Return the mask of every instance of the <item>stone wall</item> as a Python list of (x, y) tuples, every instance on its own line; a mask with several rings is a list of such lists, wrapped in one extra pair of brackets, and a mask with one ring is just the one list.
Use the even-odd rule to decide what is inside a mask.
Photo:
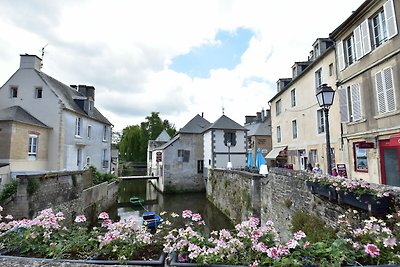
[[(291, 228), (291, 222), (294, 214), (298, 211), (304, 211), (317, 216), (323, 220), (330, 226), (334, 226), (338, 218), (338, 216), (345, 213), (346, 209), (339, 205), (312, 194), (305, 184), (305, 178), (308, 174), (302, 171), (296, 171), (278, 168), (272, 168), (268, 176), (264, 177), (256, 174), (246, 172), (231, 170), (215, 169), (210, 172), (207, 182), (207, 198), (235, 223), (247, 219), (251, 216), (259, 217), (264, 224), (268, 219), (273, 221), (277, 230), (280, 232), (283, 239), (287, 238)], [(391, 187), (383, 185), (375, 185), (386, 187), (394, 194), (396, 205), (400, 204), (400, 188)], [(363, 217), (368, 216), (366, 211)]]
[(16, 195), (4, 208), (4, 213), (13, 215), (16, 218), (31, 218), (38, 214), (38, 212), (44, 209), (51, 208), (55, 211), (62, 211), (66, 219), (66, 223), (70, 223), (75, 218), (76, 214), (85, 214), (88, 218), (92, 218), (97, 213), (108, 208), (116, 203), (118, 188), (118, 184), (115, 182), (109, 184), (106, 182), (92, 187), (92, 175), (90, 171), (76, 171), (74, 172), (61, 172), (36, 175), (20, 175), (16, 177), (19, 181), (18, 188)]

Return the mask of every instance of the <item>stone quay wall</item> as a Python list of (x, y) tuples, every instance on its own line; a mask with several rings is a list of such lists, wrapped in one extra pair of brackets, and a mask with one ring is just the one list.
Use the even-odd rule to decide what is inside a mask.
[(68, 172), (58, 172), (36, 175), (17, 175), (18, 185), (17, 193), (4, 206), (3, 214), (10, 214), (17, 218), (31, 218), (37, 215), (43, 209), (51, 208), (56, 212), (60, 211), (64, 213), (67, 224), (71, 223), (77, 214), (84, 214), (89, 218), (93, 218), (97, 213), (107, 209), (116, 203), (118, 190), (118, 184), (115, 182), (109, 184), (106, 182), (93, 186), (92, 181), (91, 171), (72, 171)]
[[(256, 174), (241, 171), (220, 169), (213, 169), (209, 174), (206, 187), (208, 199), (227, 216), (235, 223), (246, 220), (251, 216), (260, 217), (262, 224), (271, 219), (274, 222), (276, 229), (280, 232), (283, 239), (287, 239), (291, 231), (291, 222), (294, 214), (298, 211), (305, 211), (322, 219), (327, 225), (334, 226), (337, 221), (338, 217), (346, 212), (346, 208), (322, 198), (312, 194), (305, 184), (307, 173), (302, 171), (297, 171), (279, 168), (272, 168), (267, 177)], [(394, 194), (396, 206), (400, 204), (400, 188), (378, 185), (385, 187)], [(369, 216), (366, 211), (364, 217)]]

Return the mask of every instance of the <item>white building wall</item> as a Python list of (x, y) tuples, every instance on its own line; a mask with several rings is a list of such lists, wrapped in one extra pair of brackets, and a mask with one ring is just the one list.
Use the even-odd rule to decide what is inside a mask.
[(204, 168), (206, 169), (210, 169), (212, 166), (212, 132), (211, 130), (204, 133)]
[[(57, 170), (61, 167), (58, 160), (59, 158), (59, 149), (60, 125), (60, 118), (61, 106), (57, 97), (54, 93), (42, 80), (33, 69), (18, 69), (16, 73), (4, 84), (0, 91), (0, 108), (5, 108), (18, 105), (45, 124), (52, 128), (49, 136), (48, 157), (48, 162), (47, 167), (49, 171)], [(10, 89), (12, 85), (18, 87), (18, 98), (10, 98)], [(43, 98), (35, 98), (35, 93), (36, 87), (42, 87), (43, 91)]]
[[(224, 143), (224, 130), (215, 130), (215, 149), (216, 159), (215, 164), (216, 162), (215, 168), (226, 168), (228, 162), (229, 156), (232, 163), (233, 168), (240, 168), (246, 166), (246, 139), (244, 131), (236, 131), (236, 145), (230, 147), (228, 156), (228, 147)], [(235, 154), (237, 153), (243, 153), (241, 154)]]

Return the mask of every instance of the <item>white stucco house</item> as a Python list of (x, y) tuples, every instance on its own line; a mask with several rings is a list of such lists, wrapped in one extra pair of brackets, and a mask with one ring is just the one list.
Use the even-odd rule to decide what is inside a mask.
[(0, 89), (0, 140), (1, 144), (0, 151), (0, 164), (8, 164), (11, 176), (26, 173), (40, 173), (44, 172), (66, 170), (70, 171), (83, 169), (89, 165), (95, 166), (101, 172), (110, 172), (112, 124), (102, 115), (95, 105), (95, 87), (85, 85), (69, 86), (55, 79), (41, 71), (41, 59), (34, 55), (21, 55), (20, 67)]

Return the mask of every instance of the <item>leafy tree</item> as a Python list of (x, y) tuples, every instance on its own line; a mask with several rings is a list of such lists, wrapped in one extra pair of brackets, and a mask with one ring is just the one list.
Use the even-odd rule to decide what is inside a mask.
[(176, 132), (175, 126), (167, 120), (162, 120), (159, 116), (159, 112), (153, 112), (145, 118), (146, 120), (139, 125), (134, 125), (126, 127), (123, 131), (121, 140), (119, 144), (119, 148), (121, 156), (121, 158), (129, 161), (140, 162), (145, 162), (147, 158), (147, 148), (149, 140), (155, 140), (161, 132), (165, 129), (170, 136), (174, 136)]

